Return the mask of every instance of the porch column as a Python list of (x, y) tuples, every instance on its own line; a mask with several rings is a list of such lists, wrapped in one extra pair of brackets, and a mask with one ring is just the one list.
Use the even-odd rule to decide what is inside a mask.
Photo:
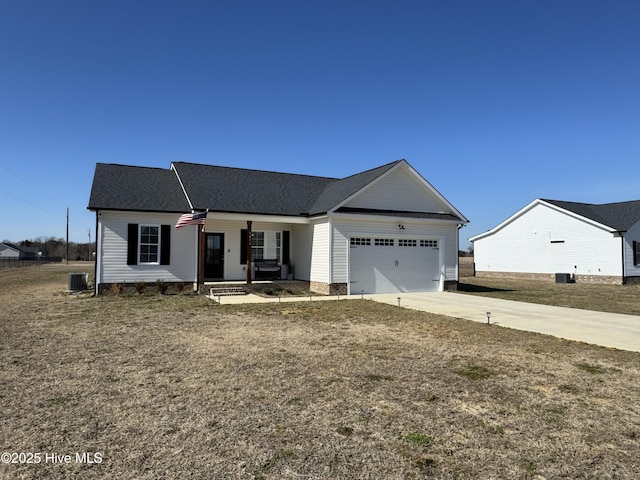
[(198, 274), (199, 286), (204, 285), (205, 255), (206, 255), (205, 248), (205, 225), (201, 225), (203, 226), (199, 226), (199, 251)]
[(252, 285), (252, 221), (247, 220), (247, 278), (246, 282), (248, 285)]

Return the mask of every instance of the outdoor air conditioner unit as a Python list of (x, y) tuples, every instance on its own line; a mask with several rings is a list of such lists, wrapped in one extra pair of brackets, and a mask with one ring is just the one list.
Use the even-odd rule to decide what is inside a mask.
[(88, 286), (88, 279), (89, 273), (70, 273), (68, 277), (68, 291), (74, 292), (86, 290)]

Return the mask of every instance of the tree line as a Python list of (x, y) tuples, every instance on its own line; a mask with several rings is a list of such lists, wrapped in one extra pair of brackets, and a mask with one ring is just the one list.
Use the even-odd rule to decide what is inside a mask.
[[(42, 252), (42, 257), (59, 257), (63, 259), (67, 259), (67, 244), (65, 238), (45, 237), (39, 237), (29, 240), (23, 240), (19, 242), (3, 241), (19, 247), (35, 248), (36, 252)], [(83, 243), (69, 242), (68, 247), (68, 259), (74, 261), (82, 261), (93, 260), (95, 249), (95, 243)]]

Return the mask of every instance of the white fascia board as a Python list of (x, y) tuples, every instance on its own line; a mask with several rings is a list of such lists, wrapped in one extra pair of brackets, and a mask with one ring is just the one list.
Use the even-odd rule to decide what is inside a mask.
[(274, 215), (243, 213), (217, 212), (213, 212), (209, 211), (207, 215), (207, 220), (224, 220), (247, 221), (247, 220), (261, 222), (287, 223), (294, 224), (310, 224), (310, 219), (306, 217), (294, 216)]
[(372, 215), (362, 214), (346, 213), (334, 212), (327, 216), (330, 218), (348, 219), (368, 221), (381, 221), (385, 222), (392, 221), (404, 224), (428, 224), (451, 225), (460, 225), (462, 224), (460, 220), (451, 220), (427, 218), (407, 217), (403, 217), (391, 215)]

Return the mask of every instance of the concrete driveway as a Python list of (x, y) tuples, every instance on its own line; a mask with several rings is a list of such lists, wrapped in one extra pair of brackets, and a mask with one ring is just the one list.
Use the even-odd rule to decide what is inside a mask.
[(224, 304), (289, 302), (342, 300), (363, 298), (398, 306), (398, 299), (401, 307), (408, 308), (485, 323), (487, 322), (486, 312), (491, 312), (490, 323), (505, 327), (545, 334), (607, 347), (640, 352), (640, 316), (617, 314), (512, 301), (448, 292), (426, 292), (424, 293), (368, 294), (360, 295), (268, 298), (252, 295), (209, 298)]
[(631, 351), (640, 351), (640, 316), (608, 313), (511, 301), (449, 292), (434, 292), (430, 293), (409, 293), (364, 295), (364, 297), (380, 302), (405, 307), (480, 322), (487, 323), (487, 312), (491, 312), (490, 323), (505, 327), (551, 335), (562, 338)]

